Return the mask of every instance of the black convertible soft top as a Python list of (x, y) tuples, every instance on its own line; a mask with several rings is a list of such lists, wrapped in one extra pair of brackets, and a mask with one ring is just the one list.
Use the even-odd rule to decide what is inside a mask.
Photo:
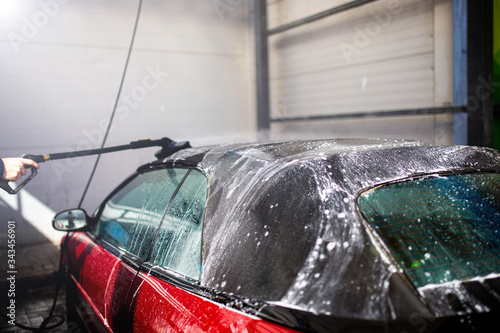
[[(164, 161), (170, 163), (194, 163), (208, 176), (210, 185), (203, 236), (201, 286), (246, 299), (257, 300), (266, 306), (291, 308), (320, 315), (371, 320), (383, 320), (407, 318), (414, 312), (426, 316), (452, 315), (454, 309), (427, 301), (411, 284), (391, 258), (383, 251), (367, 228), (355, 202), (360, 191), (391, 181), (419, 175), (451, 172), (500, 171), (500, 154), (492, 149), (461, 146), (436, 146), (401, 140), (372, 139), (360, 140), (342, 139), (337, 140), (300, 141), (259, 144), (239, 144), (189, 149), (178, 152)], [(477, 309), (478, 299), (464, 296), (465, 311)]]

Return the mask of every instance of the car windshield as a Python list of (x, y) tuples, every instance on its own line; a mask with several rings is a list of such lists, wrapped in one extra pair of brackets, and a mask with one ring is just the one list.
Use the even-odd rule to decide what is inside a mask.
[(500, 173), (477, 173), (434, 176), (392, 183), (373, 188), (361, 194), (358, 199), (359, 208), (369, 224), (376, 232), (417, 288), (432, 284), (440, 284), (456, 280), (463, 281), (500, 273)]

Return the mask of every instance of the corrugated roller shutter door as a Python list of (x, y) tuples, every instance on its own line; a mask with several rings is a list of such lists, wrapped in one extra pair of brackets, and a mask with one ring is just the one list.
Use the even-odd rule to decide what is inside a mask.
[[(269, 37), (271, 106), (271, 118), (352, 113), (434, 106), (434, 12), (434, 2), (430, 0), (421, 1), (403, 0), (380, 0)], [(268, 1), (269, 29), (345, 3), (346, 1), (285, 1)]]

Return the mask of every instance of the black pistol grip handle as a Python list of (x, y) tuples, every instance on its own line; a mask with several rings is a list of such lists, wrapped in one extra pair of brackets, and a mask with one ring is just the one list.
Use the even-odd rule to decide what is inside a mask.
[(13, 188), (9, 185), (9, 181), (2, 179), (0, 179), (0, 187), (8, 193), (13, 195), (18, 193), (24, 186), (36, 176), (38, 172), (36, 168), (31, 166), (25, 166), (26, 169), (31, 169), (31, 174), (21, 183), (17, 186), (18, 187)]
[[(45, 162), (50, 159), (50, 155), (41, 155), (27, 154), (25, 153), (20, 156), (21, 158), (30, 159), (38, 163), (42, 163)], [(25, 164), (25, 167), (26, 169), (31, 166), (26, 166)]]

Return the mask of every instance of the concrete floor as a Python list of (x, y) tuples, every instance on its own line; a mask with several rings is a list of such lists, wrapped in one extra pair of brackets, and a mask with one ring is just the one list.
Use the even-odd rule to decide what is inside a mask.
[[(48, 316), (54, 296), (59, 260), (59, 246), (48, 242), (47, 243), (15, 248), (15, 270), (9, 269), (9, 254), (4, 245), (0, 251), (0, 310), (6, 313), (8, 304), (14, 300), (16, 306), (15, 317), (16, 322), (26, 326), (39, 327), (44, 319)], [(65, 298), (64, 285), (61, 285), (57, 305), (54, 314), (65, 316)], [(28, 332), (30, 331), (13, 326), (0, 317), (0, 332)], [(67, 327), (65, 323), (61, 326), (46, 332), (67, 332)], [(7, 280), (14, 275), (15, 279)], [(15, 281), (14, 286), (9, 282)], [(14, 288), (14, 295), (10, 292)]]

